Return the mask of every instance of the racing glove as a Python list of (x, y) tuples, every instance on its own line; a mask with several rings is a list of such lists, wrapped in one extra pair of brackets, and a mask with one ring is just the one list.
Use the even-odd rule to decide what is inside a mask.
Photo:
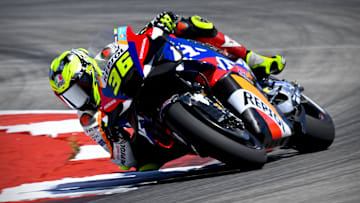
[(166, 11), (164, 11), (156, 16), (150, 23), (153, 26), (160, 28), (165, 31), (169, 33), (173, 33), (176, 26), (176, 24), (175, 23), (178, 18), (178, 16), (172, 12)]

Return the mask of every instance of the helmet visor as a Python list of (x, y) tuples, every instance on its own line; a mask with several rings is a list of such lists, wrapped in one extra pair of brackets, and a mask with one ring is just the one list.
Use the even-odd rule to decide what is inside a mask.
[(70, 88), (60, 95), (63, 99), (68, 105), (69, 106), (74, 109), (79, 109), (86, 104), (89, 99), (89, 97), (87, 93), (83, 90), (79, 84), (75, 83), (75, 84), (70, 87)]

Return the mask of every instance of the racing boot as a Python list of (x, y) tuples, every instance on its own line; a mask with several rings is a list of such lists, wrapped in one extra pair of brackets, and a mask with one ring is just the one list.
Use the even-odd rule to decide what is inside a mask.
[(143, 171), (158, 170), (162, 165), (163, 164), (153, 163), (146, 163), (148, 164), (144, 164), (136, 168), (138, 172), (139, 171), (141, 172)]
[(248, 65), (250, 66), (254, 73), (257, 78), (260, 79), (264, 78), (270, 75), (271, 74), (277, 74), (281, 72), (284, 68), (286, 64), (286, 61), (284, 57), (278, 55), (272, 56), (268, 56), (270, 57), (260, 55), (254, 52), (255, 51), (248, 50), (246, 56), (245, 60)]
[[(144, 171), (157, 170), (163, 165), (156, 163), (148, 163), (146, 164), (142, 164), (135, 167), (136, 171), (142, 172)], [(118, 169), (124, 170), (126, 171), (131, 169), (131, 167), (121, 166), (117, 166), (120, 168)]]

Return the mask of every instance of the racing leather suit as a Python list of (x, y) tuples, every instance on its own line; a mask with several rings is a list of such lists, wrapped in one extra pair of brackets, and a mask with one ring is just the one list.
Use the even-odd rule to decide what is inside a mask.
[(84, 130), (85, 134), (92, 138), (96, 142), (108, 152), (110, 153), (110, 161), (117, 165), (122, 166), (126, 169), (130, 167), (135, 166), (137, 162), (136, 161), (133, 154), (132, 149), (128, 140), (120, 138), (116, 141), (110, 140), (107, 135), (100, 126), (105, 125), (105, 124), (101, 115), (101, 110), (89, 110), (85, 111), (77, 111), (81, 126)]

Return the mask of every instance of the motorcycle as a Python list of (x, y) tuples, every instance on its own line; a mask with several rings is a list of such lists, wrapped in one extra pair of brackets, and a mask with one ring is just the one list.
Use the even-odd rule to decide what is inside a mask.
[(102, 109), (105, 113), (116, 110), (116, 106), (121, 106), (114, 120), (109, 122), (112, 129), (117, 127), (125, 114), (135, 132), (131, 139), (133, 144), (138, 139), (143, 138), (153, 146), (166, 151), (158, 156), (166, 156), (167, 152), (179, 156), (189, 153), (194, 153), (203, 157), (210, 156), (222, 162), (237, 167), (260, 168), (267, 162), (267, 153), (276, 148), (293, 148), (303, 153), (325, 150), (332, 144), (335, 136), (334, 124), (329, 114), (322, 108), (303, 93), (303, 89), (300, 85), (270, 76), (259, 82), (243, 59), (233, 61), (223, 55), (221, 51), (207, 44), (166, 34), (161, 29), (153, 28), (146, 34), (139, 35), (134, 33), (130, 27), (125, 26), (101, 33), (92, 43), (89, 49), (90, 53), (96, 60), (103, 73), (99, 83), (102, 97)]

